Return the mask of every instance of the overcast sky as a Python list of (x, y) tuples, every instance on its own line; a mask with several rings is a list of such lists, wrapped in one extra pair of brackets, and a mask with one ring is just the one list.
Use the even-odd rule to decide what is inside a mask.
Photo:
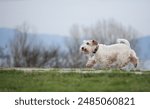
[(133, 27), (143, 34), (144, 35), (150, 35), (150, 0), (0, 0), (0, 27), (6, 27), (13, 28), (17, 25), (24, 23), (22, 22), (26, 22), (32, 26), (36, 31), (40, 33), (53, 34), (64, 35), (68, 35), (70, 27), (74, 24), (85, 25), (91, 25), (95, 23), (100, 20), (106, 19), (114, 19), (119, 22), (120, 22), (125, 25), (129, 25)]

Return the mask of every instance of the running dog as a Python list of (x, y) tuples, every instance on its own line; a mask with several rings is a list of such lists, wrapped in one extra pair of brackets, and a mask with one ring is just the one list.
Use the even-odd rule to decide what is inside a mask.
[(120, 70), (123, 66), (124, 68), (127, 64), (131, 63), (135, 66), (133, 67), (137, 67), (138, 61), (138, 57), (136, 55), (135, 51), (132, 49), (131, 49), (129, 41), (128, 41), (125, 39), (117, 39), (117, 43), (116, 44), (108, 45), (100, 44), (95, 40), (84, 40), (82, 45), (80, 47), (80, 51), (88, 55), (89, 59), (87, 62), (86, 67), (92, 67), (96, 64), (99, 64), (101, 67), (106, 68), (112, 68), (110, 67), (120, 68)]

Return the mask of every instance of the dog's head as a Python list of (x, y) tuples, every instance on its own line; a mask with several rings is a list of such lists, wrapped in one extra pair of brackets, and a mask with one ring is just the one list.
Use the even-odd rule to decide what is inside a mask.
[(94, 40), (84, 40), (82, 45), (80, 47), (80, 51), (86, 54), (88, 54), (94, 52), (94, 51), (98, 44), (98, 42)]

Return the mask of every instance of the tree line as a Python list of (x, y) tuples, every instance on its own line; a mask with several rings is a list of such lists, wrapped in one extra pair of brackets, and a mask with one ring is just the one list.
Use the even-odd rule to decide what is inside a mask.
[(62, 52), (59, 47), (51, 45), (52, 46), (46, 47), (36, 40), (36, 34), (30, 35), (29, 32), (30, 28), (28, 25), (24, 24), (20, 26), (16, 27), (15, 32), (14, 38), (10, 40), (8, 46), (9, 52), (6, 53), (4, 48), (0, 47), (0, 66), (3, 67), (46, 67), (51, 68), (49, 67), (58, 68), (81, 68), (85, 67), (86, 60), (87, 57), (80, 53), (79, 48), (82, 43), (83, 40), (90, 39), (94, 39), (98, 41), (100, 43), (107, 44), (111, 44), (116, 43), (116, 39), (119, 38), (124, 38), (130, 41), (131, 45), (131, 46), (134, 50), (136, 47), (136, 43), (135, 39), (139, 34), (135, 29), (129, 26), (128, 27), (121, 24), (113, 20), (105, 20), (97, 22), (93, 25), (89, 26), (85, 26), (73, 25), (70, 30), (70, 39), (64, 42), (67, 49), (67, 51), (66, 52)]

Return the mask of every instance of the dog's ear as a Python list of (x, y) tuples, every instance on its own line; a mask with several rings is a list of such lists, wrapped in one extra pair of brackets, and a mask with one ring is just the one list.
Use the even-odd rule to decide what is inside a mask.
[(94, 45), (98, 45), (98, 42), (96, 40), (92, 40), (92, 44)]

